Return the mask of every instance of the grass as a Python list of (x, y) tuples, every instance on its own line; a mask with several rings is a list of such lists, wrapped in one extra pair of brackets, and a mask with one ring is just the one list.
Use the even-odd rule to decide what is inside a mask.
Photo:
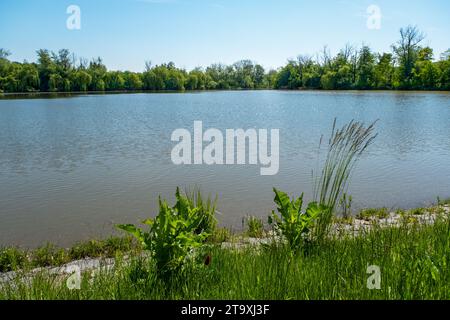
[(23, 267), (24, 266), (27, 259), (26, 253), (24, 251), (17, 248), (12, 247), (10, 248), (6, 248), (0, 249), (0, 272), (5, 272), (19, 269)]
[(440, 197), (437, 197), (437, 204), (440, 205), (450, 205), (450, 198), (440, 199)]
[(111, 237), (101, 240), (92, 240), (77, 243), (70, 248), (60, 248), (50, 243), (32, 250), (28, 250), (11, 247), (0, 248), (0, 272), (5, 272), (23, 269), (27, 270), (38, 267), (59, 266), (74, 260), (85, 259), (83, 258), (113, 257), (118, 253), (125, 253), (134, 250), (139, 250), (139, 245), (130, 237)]
[(233, 235), (231, 229), (223, 227), (217, 227), (211, 235), (212, 236), (208, 237), (207, 241), (211, 243), (216, 243), (216, 244), (229, 241), (232, 239)]
[[(163, 281), (158, 279), (153, 261), (136, 256), (126, 263), (117, 254), (117, 264), (112, 270), (99, 272), (93, 279), (88, 272), (83, 274), (80, 290), (68, 290), (64, 282), (42, 272), (33, 279), (31, 284), (18, 280), (0, 289), (0, 299), (450, 299), (450, 220), (438, 220), (434, 225), (406, 225), (396, 228), (377, 228), (362, 236), (356, 237), (344, 236), (332, 238), (322, 242), (318, 245), (305, 248), (296, 255), (291, 255), (289, 250), (281, 245), (268, 245), (258, 249), (254, 247), (238, 250), (223, 249), (217, 245), (208, 245), (199, 255), (200, 260), (210, 255), (210, 264), (188, 264), (184, 269), (170, 279)], [(381, 270), (381, 290), (370, 290), (365, 286), (369, 276), (366, 272), (369, 265), (378, 265)]]
[[(336, 118), (333, 123), (332, 131), (328, 143), (328, 147), (326, 157), (319, 176), (313, 173), (314, 187), (314, 198), (319, 204), (328, 208), (324, 213), (320, 215), (315, 229), (316, 237), (323, 238), (327, 236), (337, 205), (340, 201), (343, 201), (348, 210), (351, 205), (351, 198), (347, 198), (347, 190), (349, 185), (350, 175), (357, 162), (366, 149), (370, 146), (377, 136), (374, 132), (376, 121), (366, 127), (363, 123), (352, 120), (341, 128), (336, 128)], [(319, 153), (322, 143), (322, 137), (319, 144)], [(345, 209), (344, 215), (348, 214)]]
[(201, 223), (198, 228), (197, 233), (204, 231), (208, 233), (213, 233), (217, 226), (217, 220), (215, 216), (216, 212), (217, 196), (213, 199), (209, 195), (205, 200), (203, 197), (200, 188), (194, 186), (193, 190), (185, 189), (185, 195), (190, 204), (191, 208), (199, 208), (200, 214), (203, 218)]
[(384, 208), (369, 208), (361, 210), (357, 216), (357, 218), (361, 219), (368, 220), (372, 218), (376, 218), (380, 219), (387, 218), (389, 215), (389, 211), (387, 208), (383, 207)]
[(253, 216), (248, 216), (244, 218), (243, 219), (243, 224), (246, 228), (246, 230), (245, 234), (249, 237), (258, 238), (262, 238), (264, 235), (264, 225), (263, 220), (257, 217)]
[(426, 209), (424, 208), (417, 208), (410, 210), (410, 214), (415, 215), (422, 215), (426, 214)]

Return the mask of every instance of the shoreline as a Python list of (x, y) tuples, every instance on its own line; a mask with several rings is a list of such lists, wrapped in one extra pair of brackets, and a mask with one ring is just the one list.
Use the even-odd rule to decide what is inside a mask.
[(0, 98), (4, 98), (10, 96), (14, 97), (15, 96), (19, 97), (24, 96), (47, 96), (58, 95), (62, 96), (97, 95), (120, 94), (165, 94), (163, 93), (172, 94), (188, 93), (229, 92), (259, 92), (263, 91), (286, 92), (331, 92), (340, 93), (338, 92), (347, 93), (368, 93), (372, 92), (377, 93), (389, 93), (387, 92), (400, 93), (450, 93), (450, 90), (432, 89), (425, 89), (421, 90), (415, 89), (341, 89), (302, 88), (294, 89), (257, 88), (251, 89), (242, 89), (237, 88), (233, 89), (184, 90), (122, 90), (100, 91), (56, 91), (52, 92), (46, 91), (18, 92), (0, 92)]
[[(61, 249), (68, 250), (77, 246), (87, 244), (92, 241), (97, 242), (101, 242), (110, 239), (120, 239), (122, 232), (114, 228), (114, 224), (109, 224), (103, 227), (99, 232), (92, 232), (93, 235), (77, 237), (72, 237), (66, 241), (42, 239), (36, 242), (31, 240), (21, 243), (0, 243), (0, 250), (7, 248), (16, 248), (25, 251), (33, 251), (48, 245), (54, 246)], [(427, 209), (439, 206), (434, 199), (434, 201), (430, 200), (419, 204), (419, 206), (408, 206), (398, 207), (394, 206), (390, 207), (365, 207), (361, 205), (356, 206), (351, 210), (352, 212), (349, 217), (357, 221), (357, 217), (361, 212), (372, 211), (388, 211), (388, 213), (405, 212), (412, 211), (418, 209)], [(219, 223), (218, 228), (228, 230), (233, 234), (237, 235), (245, 233), (245, 226), (240, 222), (233, 225), (229, 224), (223, 224)], [(250, 216), (262, 220), (266, 225), (268, 215), (259, 217), (251, 215)], [(450, 197), (446, 198), (444, 197), (442, 203), (444, 206), (448, 203), (450, 206)], [(341, 214), (337, 214), (334, 219), (341, 220)], [(63, 239), (65, 235), (61, 234), (58, 234), (59, 239)], [(245, 215), (238, 219), (240, 221), (249, 215)], [(273, 208), (268, 208), (266, 211), (270, 213)], [(131, 222), (139, 223), (139, 219)], [(220, 215), (225, 214), (220, 211)], [(27, 244), (33, 242), (33, 244)]]
[[(0, 300), (30, 299), (49, 300), (130, 300), (203, 300), (220, 299), (231, 300), (266, 299), (275, 300), (384, 299), (392, 300), (449, 299), (450, 275), (448, 271), (449, 256), (450, 202), (442, 205), (403, 212), (389, 212), (385, 218), (385, 210), (374, 210), (356, 219), (335, 219), (332, 226), (351, 226), (330, 234), (323, 241), (307, 243), (300, 251), (295, 252), (274, 233), (268, 232), (256, 238), (248, 234), (232, 235), (232, 238), (206, 242), (201, 247), (193, 249), (186, 258), (185, 267), (167, 278), (158, 271), (155, 258), (144, 250), (118, 251), (111, 257), (104, 256), (93, 258), (86, 257), (56, 266), (26, 268), (0, 273)], [(381, 284), (378, 290), (368, 290), (367, 283), (369, 267), (376, 267), (381, 273)], [(363, 226), (355, 233), (349, 231), (356, 229), (358, 225)]]
[[(135, 253), (141, 254), (145, 252), (137, 242), (131, 236), (110, 236), (103, 239), (94, 239), (76, 242), (72, 247), (61, 247), (50, 243), (33, 249), (16, 246), (0, 246), (0, 280), (9, 274), (22, 270), (27, 270), (32, 273), (46, 269), (64, 273), (68, 266), (79, 265), (81, 269), (90, 269), (89, 265), (98, 267), (103, 260), (112, 262), (117, 254), (126, 256)], [(450, 219), (450, 199), (446, 199), (443, 203), (425, 208), (416, 208), (408, 210), (397, 209), (396, 211), (389, 211), (385, 208), (377, 208), (363, 209), (356, 215), (346, 218), (334, 216), (330, 236), (339, 238), (345, 236), (357, 237), (366, 235), (375, 228), (398, 228), (404, 225), (410, 226), (415, 225), (424, 226), (434, 224), (438, 218)], [(216, 245), (224, 249), (239, 249), (268, 244), (281, 240), (272, 230), (263, 229), (259, 236), (254, 236), (247, 230), (237, 232), (225, 227), (218, 227), (213, 235), (207, 240), (207, 244)], [(7, 264), (8, 255), (11, 260), (15, 259), (18, 261)]]

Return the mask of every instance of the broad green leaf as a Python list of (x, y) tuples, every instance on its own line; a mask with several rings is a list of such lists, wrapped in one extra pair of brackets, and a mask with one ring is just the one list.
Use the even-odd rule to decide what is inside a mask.
[(117, 228), (125, 231), (133, 235), (141, 242), (145, 241), (144, 240), (144, 237), (142, 231), (131, 224), (123, 224), (115, 226), (117, 227)]

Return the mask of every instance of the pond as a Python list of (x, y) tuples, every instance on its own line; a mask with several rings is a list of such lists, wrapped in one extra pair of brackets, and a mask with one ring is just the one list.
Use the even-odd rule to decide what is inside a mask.
[[(313, 188), (311, 172), (317, 169), (319, 138), (330, 134), (334, 117), (339, 127), (352, 119), (370, 123), (378, 119), (376, 126), (378, 136), (361, 159), (352, 175), (349, 191), (353, 198), (353, 208), (371, 207), (406, 208), (429, 205), (438, 197), (450, 197), (450, 94), (433, 92), (248, 91), (225, 91), (227, 92), (106, 94), (59, 96), (52, 98), (41, 96), (31, 99), (21, 96), (0, 99), (0, 245), (36, 246), (48, 241), (67, 246), (75, 241), (112, 234), (115, 223), (135, 223), (157, 213), (157, 200), (159, 195), (173, 202), (176, 186), (187, 188), (197, 186), (206, 194), (217, 195), (220, 224), (240, 229), (244, 215), (254, 215), (265, 218), (274, 207), (272, 187), (277, 187), (292, 195), (304, 192), (307, 200), (311, 199)], [(170, 140), (172, 132), (181, 127), (193, 132), (194, 121), (202, 121), (204, 128), (216, 128), (223, 132), (227, 129), (279, 129), (279, 169), (277, 175), (260, 175), (261, 165), (175, 165), (171, 159), (171, 152), (176, 143)]]

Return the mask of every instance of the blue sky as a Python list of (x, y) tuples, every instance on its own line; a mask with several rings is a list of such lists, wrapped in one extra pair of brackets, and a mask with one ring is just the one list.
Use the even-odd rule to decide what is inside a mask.
[[(316, 54), (327, 44), (333, 55), (347, 43), (355, 45), (368, 44), (376, 51), (389, 51), (391, 44), (397, 40), (400, 27), (410, 24), (417, 25), (427, 36), (424, 44), (433, 47), (436, 57), (450, 47), (450, 1), (446, 0), (322, 0), (318, 1), (290, 0), (63, 0), (0, 0), (0, 46), (13, 52), (10, 59), (36, 61), (35, 49), (46, 48), (56, 51), (61, 48), (66, 48), (85, 58), (101, 56), (109, 69), (143, 71), (145, 61), (151, 60), (153, 64), (173, 61), (179, 66), (189, 69), (218, 62), (229, 63), (245, 58), (258, 62), (267, 68), (278, 67), (299, 54)], [(70, 30), (66, 29), (67, 7), (73, 3), (81, 8), (81, 30)], [(367, 29), (367, 8), (371, 5), (377, 5), (381, 11), (381, 30)]]

